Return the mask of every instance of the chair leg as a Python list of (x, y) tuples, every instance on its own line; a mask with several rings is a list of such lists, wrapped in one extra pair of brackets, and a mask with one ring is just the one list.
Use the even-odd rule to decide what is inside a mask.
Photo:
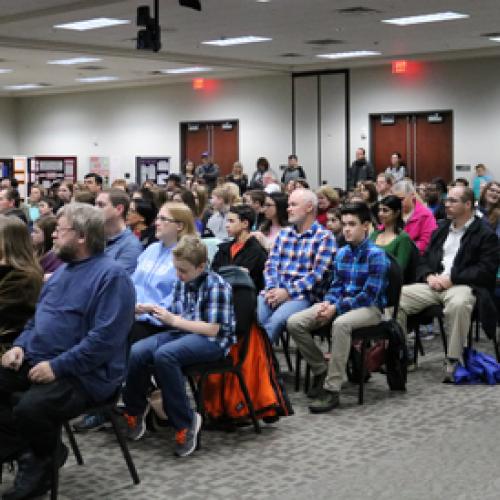
[(442, 317), (438, 317), (438, 320), (443, 347), (445, 355), (445, 358), (447, 355), (447, 342), (446, 335), (444, 327), (443, 319)]
[(476, 342), (479, 342), (480, 338), (480, 326), (478, 318), (476, 318), (475, 322), (476, 332), (476, 336), (475, 334), (476, 340), (475, 338)]
[(414, 332), (415, 336), (413, 348), (413, 354), (414, 362), (415, 366), (418, 366), (419, 345), (420, 338), (419, 325), (417, 325)]
[(498, 362), (500, 362), (500, 353), (498, 343), (496, 336), (496, 332), (495, 331), (495, 335), (492, 339), (493, 344), (497, 361)]
[(361, 343), (361, 367), (358, 398), (358, 403), (359, 405), (363, 405), (364, 399), (364, 386), (366, 366), (365, 365), (365, 358), (366, 344), (364, 340)]
[(109, 417), (111, 421), (115, 435), (120, 447), (128, 468), (133, 481), (136, 485), (140, 483), (140, 480), (134, 463), (127, 445), (126, 440), (119, 426), (116, 415), (112, 409), (109, 413)]
[(304, 392), (306, 393), (309, 391), (311, 374), (311, 370), (310, 366), (306, 361), (306, 369), (304, 383)]
[(233, 371), (237, 376), (240, 386), (245, 398), (250, 414), (254, 427), (256, 433), (261, 433), (260, 425), (256, 416), (254, 407), (247, 388), (246, 384), (240, 371), (238, 370)]
[(58, 451), (62, 444), (62, 425), (59, 429), (58, 433), (56, 446), (52, 458), (51, 482), (51, 486), (50, 499), (53, 500), (57, 500), (58, 496), (59, 478), (59, 470), (57, 457)]
[(83, 465), (84, 463), (80, 450), (77, 443), (73, 432), (68, 422), (67, 421), (63, 423), (63, 427), (68, 438), (71, 448), (76, 460), (78, 465)]
[[(288, 368), (289, 372), (293, 372), (293, 369), (290, 356), (289, 347), (289, 341), (286, 337), (285, 333), (281, 332), (280, 336), (283, 348), (283, 351)], [(288, 336), (288, 331), (287, 334)]]
[(299, 349), (296, 350), (295, 371), (295, 392), (298, 392), (300, 389), (301, 366), (301, 361), (302, 357), (301, 353)]

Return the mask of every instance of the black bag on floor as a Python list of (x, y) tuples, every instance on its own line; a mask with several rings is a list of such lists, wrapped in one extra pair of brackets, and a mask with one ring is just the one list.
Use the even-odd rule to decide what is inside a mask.
[(408, 354), (404, 333), (397, 321), (393, 319), (385, 320), (389, 335), (389, 339), (388, 346), (385, 352), (385, 361), (387, 373), (387, 381), (391, 390), (395, 390), (406, 391)]

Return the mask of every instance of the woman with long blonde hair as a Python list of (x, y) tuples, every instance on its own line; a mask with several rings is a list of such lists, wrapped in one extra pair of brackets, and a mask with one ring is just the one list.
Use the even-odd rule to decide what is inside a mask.
[(19, 218), (0, 215), (0, 343), (10, 343), (22, 331), (27, 320), (33, 316), (43, 281), (42, 271), (35, 256), (31, 239), (26, 225)]

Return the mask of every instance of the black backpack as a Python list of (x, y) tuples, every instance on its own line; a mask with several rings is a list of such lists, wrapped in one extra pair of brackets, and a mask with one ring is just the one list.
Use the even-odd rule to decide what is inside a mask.
[(403, 330), (399, 324), (395, 319), (390, 319), (386, 321), (386, 326), (389, 333), (389, 339), (388, 346), (385, 351), (385, 361), (387, 373), (387, 381), (391, 390), (406, 391), (408, 356), (406, 341)]

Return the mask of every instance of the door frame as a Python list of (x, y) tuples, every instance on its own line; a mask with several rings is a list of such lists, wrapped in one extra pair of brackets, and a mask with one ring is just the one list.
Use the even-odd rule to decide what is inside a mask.
[(374, 136), (372, 128), (372, 117), (379, 117), (382, 115), (409, 116), (414, 115), (425, 115), (435, 113), (449, 113), (451, 118), (451, 163), (450, 167), (451, 179), (454, 179), (454, 163), (454, 114), (452, 109), (429, 109), (431, 110), (409, 111), (404, 111), (390, 112), (392, 111), (373, 113), (369, 113), (368, 117), (369, 127), (369, 134), (370, 154), (369, 161), (374, 165)]
[(180, 145), (179, 164), (179, 172), (181, 172), (181, 166), (186, 160), (183, 155), (185, 150), (186, 138), (184, 134), (184, 126), (186, 131), (189, 124), (210, 125), (219, 125), (228, 122), (236, 122), (237, 126), (237, 132), (236, 136), (237, 142), (238, 161), (240, 161), (240, 126), (239, 119), (233, 118), (234, 119), (212, 120), (195, 120), (183, 121), (179, 122), (179, 141)]

